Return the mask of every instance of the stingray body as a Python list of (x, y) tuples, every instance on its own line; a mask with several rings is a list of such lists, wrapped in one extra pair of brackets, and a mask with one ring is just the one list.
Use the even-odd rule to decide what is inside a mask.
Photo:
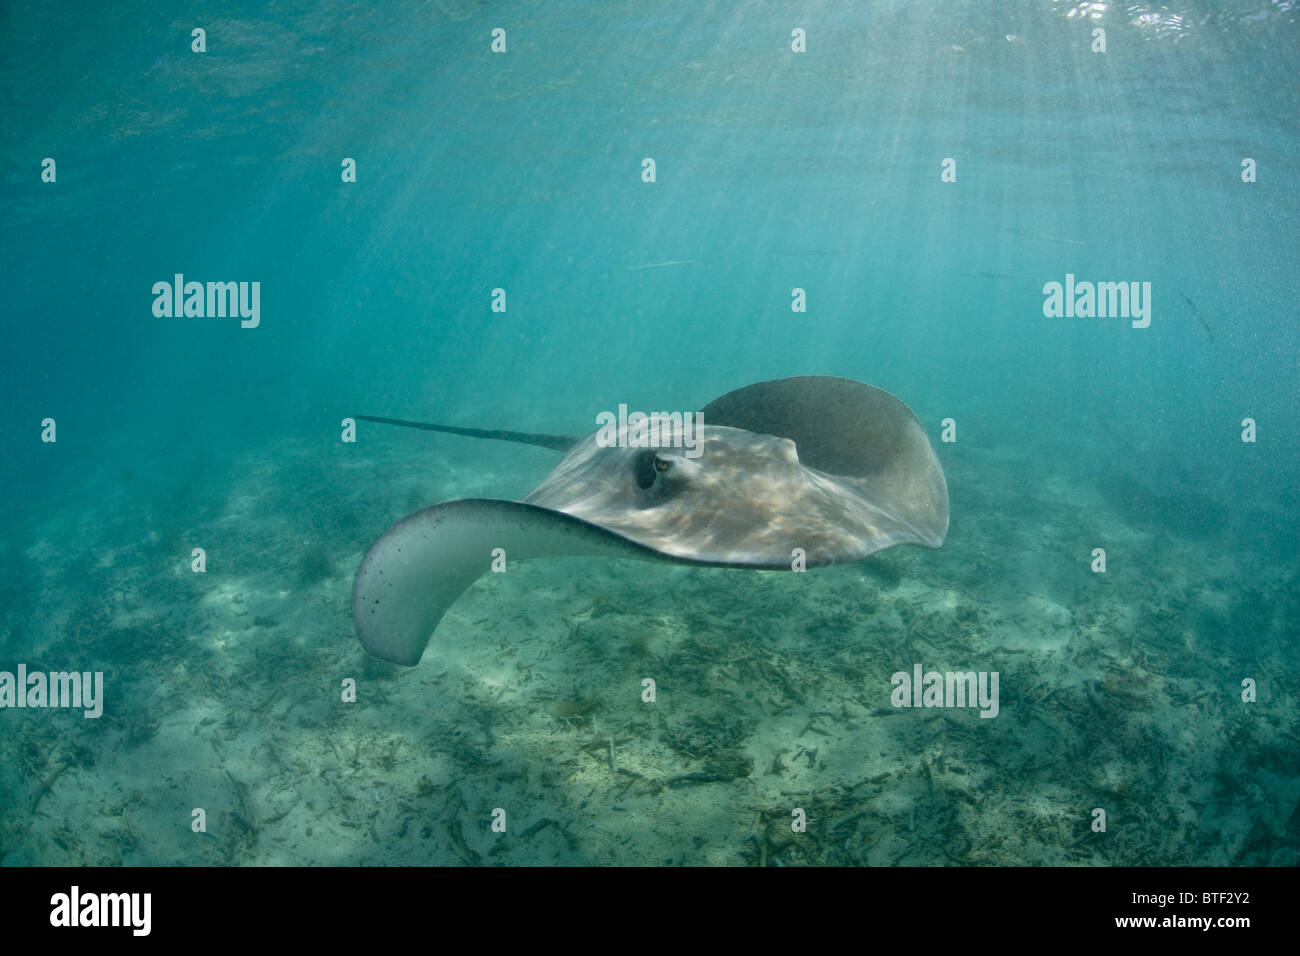
[(566, 452), (556, 469), (523, 500), (465, 499), (434, 505), (399, 521), (374, 543), (359, 568), (352, 593), (353, 618), (363, 647), (373, 656), (407, 666), (417, 663), (442, 617), (459, 596), (490, 567), (498, 548), (509, 562), (544, 557), (594, 555), (723, 567), (790, 570), (798, 550), (808, 568), (855, 560), (900, 543), (941, 547), (948, 528), (948, 494), (943, 472), (920, 423), (908, 407), (884, 390), (842, 378), (807, 376), (758, 383), (726, 394), (701, 409), (696, 449), (629, 447), (625, 427), (611, 447), (594, 433), (581, 438), (484, 431), (356, 416), (363, 419), (539, 445)]

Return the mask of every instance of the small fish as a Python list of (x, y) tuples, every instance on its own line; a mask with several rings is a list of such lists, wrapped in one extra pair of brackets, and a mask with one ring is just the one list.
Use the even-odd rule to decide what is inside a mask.
[(848, 254), (843, 250), (823, 250), (813, 249), (811, 250), (773, 250), (768, 254), (787, 256), (818, 256), (839, 255)]
[(1091, 244), (1082, 241), (1042, 234), (1033, 234), (1009, 227), (1002, 227), (1003, 231), (1007, 231), (1023, 237), (1079, 246), (1087, 246)]
[(1200, 323), (1209, 337), (1212, 343), (1216, 340), (1208, 323), (1192, 300), (1180, 289), (1179, 294), (1191, 309), (1193, 313)]
[(693, 264), (695, 260), (670, 260), (666, 261), (636, 266), (626, 266), (627, 271), (640, 271), (650, 269), (659, 268), (689, 264)]

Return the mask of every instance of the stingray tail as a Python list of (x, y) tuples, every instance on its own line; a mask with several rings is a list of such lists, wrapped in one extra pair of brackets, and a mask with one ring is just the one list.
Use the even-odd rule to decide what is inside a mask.
[(506, 430), (492, 430), (465, 428), (358, 414), (352, 417), (359, 420), (453, 434), (469, 437), (505, 441), (539, 446), (558, 451), (566, 452), (578, 441), (577, 437), (534, 433), (529, 433)]

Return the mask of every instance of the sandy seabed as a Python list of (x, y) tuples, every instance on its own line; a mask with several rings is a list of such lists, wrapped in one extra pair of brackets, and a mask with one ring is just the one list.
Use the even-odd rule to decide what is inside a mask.
[[(1265, 517), (1161, 499), (1129, 480), (1069, 476), (1041, 452), (941, 450), (952, 494), (953, 527), (942, 551), (898, 548), (869, 561), (796, 575), (581, 559), (523, 563), (480, 580), (447, 614), (421, 664), (407, 669), (367, 659), (352, 633), (350, 579), (370, 541), (404, 513), (445, 498), (523, 495), (554, 463), (544, 450), (405, 436), (370, 446), (294, 447), (242, 463), (223, 481), (142, 487), (131, 475), (98, 475), (0, 543), (9, 576), (0, 623), (0, 669), (103, 670), (107, 694), (102, 718), (53, 709), (0, 711), (0, 861), (5, 865), (535, 864), (884, 865), (1294, 865), (1300, 858), (1295, 556), (1280, 561)], [(977, 708), (894, 708), (890, 675), (919, 663), (927, 670), (999, 672), (999, 715), (983, 720)], [(192, 573), (191, 548), (206, 549), (207, 572)], [(1091, 572), (1093, 548), (1107, 550), (1106, 573)], [(1242, 702), (1244, 679), (1256, 681), (1258, 700)], [(346, 678), (356, 680), (357, 701), (342, 700)], [(191, 826), (201, 807), (207, 830)]]

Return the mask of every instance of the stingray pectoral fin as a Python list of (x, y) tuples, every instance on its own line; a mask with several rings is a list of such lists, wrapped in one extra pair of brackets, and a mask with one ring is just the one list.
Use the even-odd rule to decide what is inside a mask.
[(511, 501), (488, 499), (463, 499), (439, 504), (412, 514), (387, 530), (371, 547), (357, 572), (352, 593), (353, 619), (362, 645), (372, 656), (403, 665), (416, 665), (443, 615), (465, 590), (491, 567), (495, 549), (503, 549), (508, 569), (516, 561), (537, 557), (595, 555), (664, 560), (652, 550), (581, 519), (547, 508)]

